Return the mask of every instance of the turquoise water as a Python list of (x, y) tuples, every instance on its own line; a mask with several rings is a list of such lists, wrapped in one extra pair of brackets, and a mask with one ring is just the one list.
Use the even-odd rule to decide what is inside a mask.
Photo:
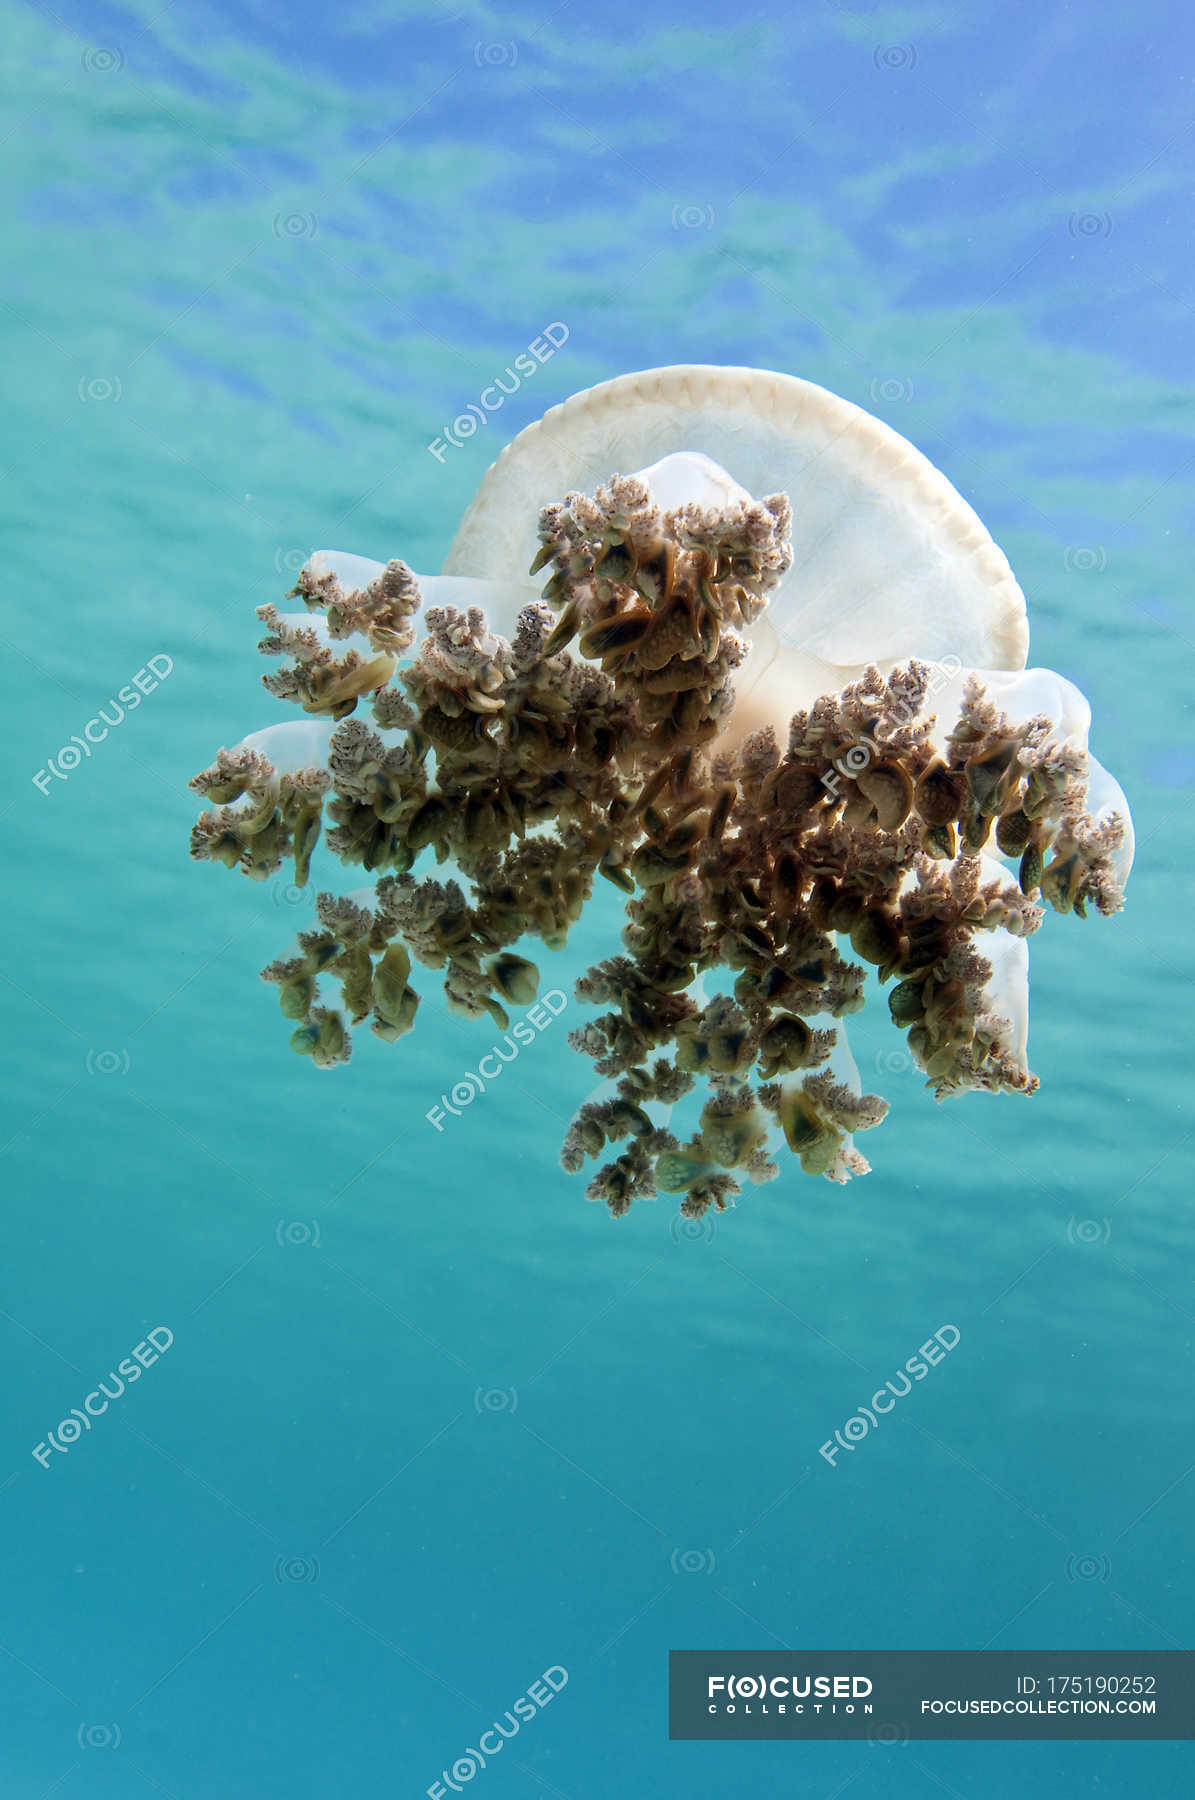
[[(424, 1794), (547, 1668), (569, 1682), (468, 1789), (499, 1797), (793, 1793), (821, 1797), (1180, 1796), (1192, 1789), (1184, 1744), (668, 1744), (667, 1650), (688, 1647), (1171, 1648), (1190, 1640), (1190, 936), (1182, 909), (1192, 790), (1189, 538), (1193, 519), (1190, 24), (1175, 8), (813, 5), (803, 9), (380, 7), (112, 6), (5, 11), (12, 215), (6, 264), (9, 756), (4, 1456), (3, 1793), (15, 1800)], [(663, 1199), (614, 1222), (557, 1165), (559, 1138), (593, 1077), (564, 1044), (575, 1004), (442, 1133), (425, 1116), (491, 1039), (425, 1001), (416, 1036), (392, 1049), (365, 1038), (350, 1070), (323, 1076), (292, 1055), (259, 968), (285, 949), (309, 902), (187, 862), (191, 773), (273, 710), (260, 691), (253, 607), (282, 595), (307, 551), (324, 543), (435, 569), (482, 471), (509, 435), (564, 395), (623, 370), (682, 360), (758, 364), (814, 379), (885, 417), (943, 467), (1007, 549), (1030, 601), (1034, 660), (1074, 679), (1094, 705), (1094, 748), (1131, 795), (1140, 842), (1127, 913), (1112, 921), (1049, 920), (1032, 947), (1035, 1096), (934, 1105), (874, 1019), (853, 1034), (861, 1067), (894, 1108), (866, 1145), (875, 1173), (841, 1190), (786, 1174), (692, 1234)], [(829, 1468), (817, 1448), (930, 1333), (950, 1323), (960, 1347), (859, 1450)], [(439, 460), (425, 447), (552, 320), (570, 336), (489, 426)], [(34, 1451), (151, 1329), (166, 1351), (67, 1451)], [(146, 668), (140, 704), (63, 779), (47, 762)], [(560, 990), (615, 941), (613, 894), (544, 970)]]

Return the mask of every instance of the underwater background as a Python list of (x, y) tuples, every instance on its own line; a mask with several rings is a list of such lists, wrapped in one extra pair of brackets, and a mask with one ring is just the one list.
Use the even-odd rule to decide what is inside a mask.
[[(793, 1793), (819, 1800), (1188, 1795), (1189, 1743), (669, 1743), (669, 1648), (1170, 1649), (1190, 1642), (1192, 1249), (1190, 1076), (1191, 528), (1195, 521), (1192, 26), (1167, 5), (629, 6), (126, 4), (4, 6), (9, 233), (4, 275), (7, 720), (3, 1356), (0, 1789), (6, 1800), (422, 1795), (447, 1772), (484, 1797)], [(474, 1070), (494, 1031), (445, 1016), (430, 974), (415, 1035), (392, 1047), (361, 1034), (351, 1068), (322, 1074), (293, 1054), (261, 966), (283, 952), (337, 866), (321, 851), (309, 892), (189, 863), (190, 775), (248, 730), (288, 715), (261, 690), (254, 607), (283, 595), (310, 549), (328, 545), (435, 571), (484, 468), (513, 433), (569, 393), (623, 371), (684, 360), (757, 365), (807, 376), (884, 417), (945, 470), (1005, 548), (1029, 599), (1033, 663), (1060, 670), (1092, 701), (1094, 749), (1130, 794), (1139, 845), (1123, 916), (1047, 920), (1031, 945), (1033, 1098), (976, 1096), (937, 1107), (875, 1006), (850, 1028), (863, 1078), (894, 1110), (862, 1143), (875, 1172), (840, 1189), (785, 1168), (721, 1217), (685, 1224), (668, 1196), (613, 1221), (558, 1164), (559, 1140), (594, 1076), (567, 1047), (576, 974), (614, 948), (621, 912), (611, 888), (542, 971), (569, 1002), (494, 1084), (435, 1126), (426, 1115)], [(932, 1333), (951, 1325), (958, 1348), (834, 1468), (817, 1450)], [(440, 456), (427, 448), (553, 322), (568, 336), (484, 427)], [(152, 1330), (160, 1358), (71, 1444), (46, 1439)], [(550, 1668), (568, 1681), (488, 1766), (464, 1775), (468, 1747)], [(88, 755), (69, 745), (139, 675), (138, 704)]]

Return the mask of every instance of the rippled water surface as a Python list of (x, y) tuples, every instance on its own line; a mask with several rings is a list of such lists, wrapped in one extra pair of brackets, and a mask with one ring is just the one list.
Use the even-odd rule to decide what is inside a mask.
[[(669, 1744), (666, 1652), (675, 1647), (1173, 1648), (1189, 1639), (1192, 1319), (1189, 1114), (1190, 536), (1193, 516), (1190, 22), (1166, 5), (604, 7), (129, 5), (5, 8), (10, 226), (5, 268), (8, 719), (4, 1352), (3, 1794), (17, 1800), (424, 1794), (546, 1668), (566, 1668), (568, 1685), (469, 1786), (484, 1796), (686, 1795), (1178, 1797), (1191, 1791), (1184, 1744)], [(1093, 702), (1096, 748), (1132, 798), (1140, 841), (1128, 912), (1113, 921), (1049, 919), (1033, 947), (1032, 1059), (1040, 1095), (934, 1106), (882, 1021), (864, 1020), (856, 1055), (894, 1111), (866, 1145), (875, 1172), (843, 1189), (785, 1174), (695, 1233), (660, 1199), (614, 1223), (557, 1164), (559, 1137), (593, 1077), (565, 1045), (576, 1002), (441, 1131), (425, 1118), (491, 1040), (425, 1001), (416, 1035), (393, 1049), (365, 1037), (349, 1070), (322, 1076), (292, 1054), (260, 970), (310, 917), (308, 899), (188, 863), (189, 775), (274, 708), (260, 690), (253, 607), (279, 597), (314, 544), (436, 568), (483, 469), (513, 432), (570, 392), (624, 370), (677, 361), (756, 364), (810, 377), (886, 418), (947, 472), (1009, 553), (1030, 601), (1034, 660), (1070, 676)], [(835, 1469), (817, 1449), (923, 1340), (950, 1323), (959, 1348)], [(554, 320), (569, 336), (490, 423), (439, 457), (426, 448)], [(46, 1468), (33, 1450), (152, 1329), (174, 1342)], [(612, 891), (543, 972), (562, 993), (619, 929)], [(145, 669), (139, 704), (85, 757), (71, 739)]]

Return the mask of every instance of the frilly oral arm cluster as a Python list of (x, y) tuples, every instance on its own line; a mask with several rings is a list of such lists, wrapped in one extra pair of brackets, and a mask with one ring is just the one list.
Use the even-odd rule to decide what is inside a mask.
[[(683, 453), (540, 505), (537, 590), (510, 573), (421, 577), (406, 566), (323, 552), (310, 560), (295, 589), (303, 614), (261, 607), (265, 653), (281, 662), (264, 686), (304, 715), (225, 750), (191, 785), (212, 806), (193, 829), (192, 854), (265, 880), (293, 857), (295, 884), (304, 886), (321, 829), (328, 852), (375, 881), (352, 895), (318, 894), (315, 928), (267, 970), (297, 1050), (322, 1069), (348, 1060), (355, 1026), (393, 1042), (415, 1025), (414, 964), (439, 972), (449, 1010), (509, 1030), (509, 1009), (533, 1002), (540, 977), (521, 940), (561, 951), (599, 876), (626, 897), (622, 946), (577, 981), (576, 999), (601, 1010), (569, 1036), (606, 1084), (577, 1114), (562, 1150), (566, 1169), (597, 1163), (587, 1191), (616, 1214), (662, 1190), (694, 1218), (775, 1175), (785, 1151), (808, 1173), (840, 1182), (868, 1168), (853, 1139), (882, 1121), (887, 1102), (863, 1091), (845, 1036), (845, 1017), (862, 1009), (869, 974), (887, 986), (889, 1012), (938, 1097), (973, 1089), (1027, 1093), (1027, 943), (1047, 904), (1059, 912), (1117, 911), (1133, 848), (1124, 795), (1087, 752), (1088, 711), (1079, 691), (1047, 670), (974, 670), (911, 656), (839, 670), (785, 638), (795, 522), (784, 493), (756, 500), (705, 455)], [(706, 1093), (684, 1138), (672, 1119), (699, 1081)], [(985, 562), (1008, 618), (1007, 570)]]

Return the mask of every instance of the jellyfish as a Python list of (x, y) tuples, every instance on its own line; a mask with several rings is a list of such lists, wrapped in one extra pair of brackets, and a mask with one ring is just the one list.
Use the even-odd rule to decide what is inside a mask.
[[(515, 437), (482, 479), (438, 576), (333, 550), (312, 555), (292, 592), (302, 610), (261, 606), (266, 690), (295, 714), (238, 740), (190, 783), (207, 807), (192, 831), (191, 854), (265, 881), (288, 863), (304, 887), (316, 852), (368, 877), (369, 886), (317, 893), (314, 926), (266, 970), (297, 1051), (322, 1070), (348, 1063), (359, 1026), (390, 1044), (415, 1029), (423, 970), (437, 972), (449, 1010), (509, 1032), (510, 1009), (535, 1000), (541, 954), (561, 951), (594, 890), (610, 883), (626, 911), (619, 944), (575, 981), (576, 1000), (599, 1010), (569, 1035), (602, 1083), (579, 1107), (560, 1152), (570, 1173), (596, 1164), (586, 1192), (621, 1217), (636, 1199), (673, 1194), (686, 1217), (723, 1209), (791, 1156), (806, 1174), (841, 1183), (870, 1168), (854, 1139), (882, 1122), (888, 1102), (864, 1090), (845, 1030), (873, 987), (938, 1100), (974, 1090), (1028, 1095), (1028, 940), (1046, 913), (1117, 912), (1134, 850), (1127, 800), (1089, 750), (1090, 707), (1064, 675), (1029, 667), (1026, 601), (1004, 555), (949, 481), (906, 440), (853, 404), (795, 376), (741, 368), (678, 366), (620, 377), (573, 396)], [(678, 1136), (675, 1109), (697, 1088), (694, 1129)]]

